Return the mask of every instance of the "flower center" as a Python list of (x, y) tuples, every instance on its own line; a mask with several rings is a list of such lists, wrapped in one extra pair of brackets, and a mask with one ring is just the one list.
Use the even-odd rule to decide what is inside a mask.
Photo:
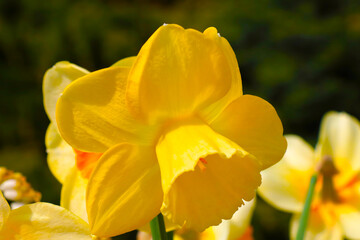
[(325, 155), (321, 161), (319, 167), (319, 173), (322, 177), (323, 182), (322, 180), (321, 198), (323, 202), (335, 202), (335, 203), (339, 202), (339, 197), (335, 189), (333, 181), (333, 176), (337, 174), (339, 172), (336, 168), (333, 161), (332, 157), (328, 155)]

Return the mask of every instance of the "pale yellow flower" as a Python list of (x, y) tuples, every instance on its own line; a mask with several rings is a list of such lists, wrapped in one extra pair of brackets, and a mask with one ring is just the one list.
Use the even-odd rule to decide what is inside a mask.
[(321, 125), (319, 140), (315, 150), (300, 137), (293, 135), (286, 136), (288, 143), (288, 148), (282, 160), (272, 167), (262, 172), (263, 183), (259, 189), (261, 196), (271, 204), (278, 209), (294, 213), (291, 223), (291, 238), (294, 239), (297, 231), (300, 216), (306, 196), (311, 175), (316, 171), (320, 171), (311, 208), (305, 239), (328, 240), (342, 239), (344, 236), (350, 239), (360, 239), (360, 155), (360, 125), (358, 120), (346, 113), (328, 112), (323, 119)]
[[(70, 83), (90, 72), (88, 70), (66, 61), (62, 61), (57, 63), (45, 73), (43, 81), (43, 100), (45, 110), (50, 120), (50, 124), (47, 130), (45, 140), (47, 155), (48, 166), (53, 174), (63, 186), (61, 192), (61, 198), (60, 205), (65, 208), (73, 212), (87, 222), (88, 220), (85, 201), (86, 190), (88, 179), (101, 153), (87, 153), (74, 149), (63, 140), (58, 131), (55, 115), (55, 110), (56, 104), (63, 91)], [(134, 61), (134, 57), (128, 57), (118, 61), (112, 66), (127, 66)]]

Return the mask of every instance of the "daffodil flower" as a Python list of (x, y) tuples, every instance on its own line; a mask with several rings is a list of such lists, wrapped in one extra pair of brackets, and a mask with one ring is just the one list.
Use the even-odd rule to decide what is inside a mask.
[[(85, 201), (85, 195), (87, 183), (87, 179), (83, 178), (81, 172), (76, 164), (76, 153), (72, 147), (65, 142), (59, 134), (55, 116), (55, 107), (58, 99), (67, 85), (78, 78), (83, 76), (89, 73), (89, 71), (74, 64), (64, 61), (57, 63), (45, 73), (43, 83), (44, 108), (50, 120), (50, 124), (46, 132), (45, 141), (47, 153), (47, 159), (49, 167), (54, 176), (63, 184), (61, 195), (61, 206), (66, 208), (73, 212), (87, 222), (87, 217)], [(80, 167), (83, 162), (85, 161), (80, 161)]]
[[(45, 141), (47, 153), (47, 159), (50, 170), (63, 186), (61, 194), (61, 206), (66, 208), (78, 215), (84, 220), (88, 221), (85, 202), (85, 196), (88, 179), (98, 159), (102, 153), (92, 153), (84, 152), (74, 149), (63, 140), (58, 131), (55, 115), (55, 107), (58, 99), (67, 85), (90, 72), (85, 69), (66, 61), (62, 61), (57, 63), (44, 74), (43, 85), (44, 107), (50, 120), (50, 124), (47, 130)], [(133, 56), (117, 61), (113, 66), (127, 66), (133, 62)]]
[(305, 239), (331, 239), (335, 240), (340, 239), (344, 236), (350, 239), (360, 239), (360, 229), (357, 225), (360, 221), (360, 171), (360, 126), (358, 120), (345, 113), (329, 112), (324, 117), (321, 124), (319, 140), (315, 150), (297, 135), (287, 135), (288, 147), (283, 159), (279, 163), (263, 172), (263, 183), (259, 190), (260, 194), (271, 204), (278, 209), (294, 213), (291, 223), (291, 239), (295, 238), (303, 205), (305, 201), (308, 186), (311, 176), (315, 171), (319, 171), (319, 177), (315, 187), (314, 197), (311, 206), (309, 220), (306, 232)]
[(0, 190), (0, 240), (50, 240), (62, 240), (66, 239), (83, 240), (91, 240), (97, 238), (93, 238), (90, 232), (89, 225), (84, 221), (69, 211), (61, 207), (52, 204), (40, 202), (41, 203), (28, 204), (11, 211), (11, 209)]
[(87, 211), (92, 232), (99, 236), (114, 236), (141, 227), (157, 215), (160, 211), (172, 222), (201, 232), (209, 226), (219, 224), (222, 219), (229, 219), (244, 202), (252, 199), (261, 181), (260, 172), (280, 160), (286, 150), (286, 141), (282, 134), (283, 130), (281, 122), (274, 109), (267, 101), (254, 96), (242, 94), (242, 85), (236, 57), (228, 42), (212, 27), (207, 29), (202, 33), (192, 29), (185, 30), (177, 25), (169, 24), (159, 28), (144, 45), (131, 66), (112, 67), (88, 74), (70, 84), (59, 99), (56, 110), (57, 123), (62, 136), (73, 148), (87, 152), (104, 152), (90, 177), (86, 195)]
[[(174, 236), (174, 240), (253, 240), (252, 233), (252, 229), (249, 225), (251, 220), (251, 218), (255, 205), (255, 198), (249, 202), (245, 202), (244, 206), (243, 206), (236, 211), (230, 220), (224, 220), (217, 226), (213, 226), (208, 228), (202, 232), (197, 232), (192, 230), (186, 229), (182, 229), (175, 231)], [(151, 235), (145, 232), (138, 232), (137, 240), (150, 240), (152, 239)]]

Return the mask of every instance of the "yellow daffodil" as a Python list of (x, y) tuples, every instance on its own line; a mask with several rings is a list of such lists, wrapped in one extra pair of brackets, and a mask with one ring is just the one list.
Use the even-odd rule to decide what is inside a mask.
[(20, 207), (14, 210), (9, 210), (11, 209), (0, 190), (0, 240), (62, 240), (66, 239), (83, 240), (89, 240), (94, 239), (90, 232), (89, 225), (80, 218), (63, 208), (52, 204), (40, 202), (41, 203), (28, 204)]
[[(50, 170), (63, 186), (61, 196), (61, 206), (62, 206), (70, 210), (79, 216), (84, 220), (87, 221), (87, 217), (85, 201), (85, 196), (87, 181), (82, 175), (76, 164), (76, 153), (71, 146), (66, 143), (59, 134), (55, 117), (55, 107), (58, 99), (67, 85), (76, 79), (89, 73), (88, 71), (74, 64), (63, 61), (56, 64), (46, 72), (43, 82), (43, 86), (44, 108), (50, 120), (50, 124), (46, 134), (45, 141), (47, 152), (47, 159)], [(84, 161), (80, 159), (80, 165), (81, 167)]]
[(272, 205), (282, 210), (295, 213), (291, 223), (291, 236), (294, 240), (298, 228), (300, 215), (305, 201), (308, 186), (311, 176), (315, 171), (319, 171), (319, 177), (315, 187), (315, 193), (311, 206), (309, 219), (305, 239), (334, 239), (341, 239), (345, 236), (350, 239), (360, 239), (360, 229), (358, 225), (360, 221), (360, 128), (358, 120), (345, 113), (329, 112), (324, 117), (321, 124), (319, 140), (315, 150), (300, 137), (293, 135), (286, 136), (288, 143), (288, 147), (283, 159), (279, 163), (263, 172), (263, 183), (259, 190), (262, 196)]
[[(47, 152), (47, 159), (50, 170), (63, 186), (61, 196), (61, 206), (70, 210), (87, 221), (87, 215), (85, 206), (85, 194), (88, 179), (101, 153), (92, 153), (84, 152), (74, 149), (63, 140), (58, 131), (55, 115), (55, 107), (58, 99), (67, 85), (79, 78), (89, 73), (87, 70), (69, 62), (63, 61), (57, 63), (44, 74), (43, 86), (44, 108), (51, 122), (46, 133), (45, 141)], [(117, 62), (112, 66), (127, 66), (128, 62), (132, 62), (133, 57), (128, 57)]]
[(236, 57), (228, 42), (212, 27), (207, 29), (202, 33), (192, 29), (185, 30), (180, 26), (171, 24), (160, 27), (144, 45), (130, 67), (125, 66), (113, 67), (90, 73), (70, 84), (64, 91), (57, 104), (56, 115), (58, 127), (63, 138), (74, 148), (86, 152), (104, 152), (89, 179), (86, 197), (89, 222), (93, 233), (99, 236), (114, 236), (141, 227), (153, 218), (161, 211), (171, 222), (200, 231), (210, 226), (219, 224), (222, 219), (229, 219), (245, 199), (249, 201), (255, 196), (255, 192), (261, 181), (260, 172), (280, 160), (286, 149), (286, 141), (282, 134), (283, 128), (274, 108), (267, 101), (254, 96), (242, 94), (242, 85)]
[[(209, 227), (203, 232), (197, 232), (190, 230), (182, 229), (175, 231), (174, 236), (174, 240), (253, 240), (252, 235), (252, 228), (249, 226), (251, 218), (255, 205), (255, 198), (251, 201), (246, 203), (240, 208), (236, 211), (230, 220), (224, 220), (217, 226)], [(152, 238), (150, 234), (145, 232), (138, 232), (137, 239), (140, 240), (151, 240)]]
[[(47, 158), (50, 169), (54, 175), (63, 185), (61, 193), (61, 206), (71, 211), (88, 223), (85, 198), (87, 183), (93, 169), (102, 153), (96, 153), (84, 152), (74, 149), (63, 140), (58, 131), (56, 121), (53, 116), (55, 110), (55, 106), (58, 99), (67, 85), (76, 80), (80, 76), (84, 76), (90, 72), (74, 64), (64, 61), (57, 63), (45, 73), (43, 84), (43, 92), (45, 109), (51, 122), (48, 128), (45, 140), (48, 155)], [(134, 57), (129, 57), (120, 60), (111, 66), (127, 66), (133, 62)], [(167, 230), (170, 231), (179, 227), (172, 224), (167, 221)], [(141, 228), (150, 232), (149, 225)]]

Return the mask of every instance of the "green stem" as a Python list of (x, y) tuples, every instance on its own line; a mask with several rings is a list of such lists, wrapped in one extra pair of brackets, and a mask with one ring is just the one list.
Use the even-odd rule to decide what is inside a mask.
[(167, 236), (165, 226), (163, 217), (161, 213), (160, 214), (150, 221), (150, 226), (153, 240), (167, 240)]
[(303, 240), (304, 238), (306, 228), (309, 216), (310, 208), (316, 183), (318, 175), (316, 174), (314, 174), (311, 178), (309, 186), (305, 203), (300, 219), (298, 231), (296, 236), (296, 240)]
[(169, 232), (167, 232), (167, 240), (173, 240), (173, 233), (175, 232), (171, 231)]

